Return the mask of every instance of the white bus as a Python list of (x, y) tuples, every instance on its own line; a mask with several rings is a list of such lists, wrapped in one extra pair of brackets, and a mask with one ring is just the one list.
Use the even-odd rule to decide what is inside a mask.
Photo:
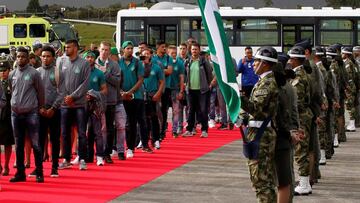
[[(274, 47), (280, 52), (285, 52), (297, 42), (306, 38), (310, 38), (313, 46), (325, 46), (336, 43), (354, 46), (360, 44), (360, 8), (355, 9), (346, 7), (338, 9), (334, 9), (330, 7), (324, 7), (320, 9), (315, 9), (311, 7), (305, 7), (297, 9), (259, 8), (245, 7), (241, 9), (233, 9), (230, 7), (221, 7), (220, 10), (232, 56), (237, 60), (243, 57), (245, 46), (251, 46), (255, 49), (261, 46), (269, 45)], [(187, 40), (190, 36), (196, 39), (203, 46), (207, 46), (207, 42), (202, 23), (200, 11), (198, 7), (193, 5), (164, 2), (160, 2), (149, 9), (142, 7), (119, 10), (117, 18), (116, 39), (118, 49), (122, 42), (128, 40), (134, 41), (135, 45), (141, 41), (146, 41), (150, 46), (155, 46), (157, 40), (164, 40), (167, 44), (178, 45)]]

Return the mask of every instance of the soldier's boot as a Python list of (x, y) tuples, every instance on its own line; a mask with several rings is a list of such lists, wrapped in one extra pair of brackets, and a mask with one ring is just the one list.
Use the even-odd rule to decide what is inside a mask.
[(333, 145), (335, 148), (339, 147), (338, 135), (337, 132), (334, 136), (334, 140)]
[(297, 185), (294, 191), (294, 195), (307, 195), (312, 193), (312, 189), (310, 185), (309, 178), (309, 176), (299, 176), (299, 182), (298, 187)]
[(355, 120), (349, 120), (349, 122), (347, 126), (346, 131), (351, 132), (355, 132), (356, 130), (355, 124)]
[(326, 155), (325, 150), (321, 149), (320, 152), (321, 156), (320, 157), (319, 164), (322, 165), (326, 165)]

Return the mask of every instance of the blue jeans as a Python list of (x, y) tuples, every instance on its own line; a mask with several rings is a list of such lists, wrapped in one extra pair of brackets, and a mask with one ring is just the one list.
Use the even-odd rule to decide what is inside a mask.
[[(172, 133), (177, 132), (179, 125), (179, 118), (180, 112), (179, 114), (180, 101), (176, 98), (179, 92), (178, 90), (173, 90), (171, 91), (172, 115)], [(181, 126), (182, 128), (182, 125)]]
[(214, 120), (216, 115), (216, 106), (217, 90), (218, 88), (217, 87), (213, 87), (211, 90), (210, 99), (209, 117), (209, 118)]
[(42, 154), (41, 148), (39, 142), (39, 128), (40, 124), (38, 112), (33, 112), (21, 114), (18, 114), (14, 112), (11, 113), (11, 118), (13, 130), (14, 138), (15, 138), (16, 156), (17, 174), (21, 175), (25, 175), (24, 156), (24, 147), (26, 133), (30, 137), (32, 145), (34, 151), (34, 155), (37, 175), (43, 175)]
[(125, 145), (126, 127), (126, 121), (127, 117), (125, 109), (123, 104), (121, 103), (116, 105), (115, 114), (116, 133), (116, 143), (117, 153), (124, 153), (125, 151)]
[(61, 108), (61, 121), (62, 135), (63, 147), (64, 157), (66, 161), (70, 161), (71, 157), (71, 130), (72, 124), (76, 121), (78, 133), (78, 153), (80, 160), (83, 159), (85, 160), (87, 157), (86, 153), (87, 149), (86, 125), (86, 123), (87, 125), (85, 108), (81, 107), (79, 108)]

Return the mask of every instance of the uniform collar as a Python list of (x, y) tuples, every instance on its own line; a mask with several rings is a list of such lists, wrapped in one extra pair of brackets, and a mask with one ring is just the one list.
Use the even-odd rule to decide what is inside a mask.
[(296, 67), (292, 70), (295, 72), (299, 71), (304, 67), (301, 65)]
[(259, 76), (262, 80), (264, 78), (271, 73), (273, 72), (270, 70), (268, 71), (263, 73)]

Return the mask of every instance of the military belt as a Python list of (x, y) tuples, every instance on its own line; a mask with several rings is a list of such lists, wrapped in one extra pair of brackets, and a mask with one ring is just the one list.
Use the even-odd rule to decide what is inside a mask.
[[(249, 121), (248, 126), (248, 127), (259, 128), (260, 128), (264, 121)], [(271, 127), (271, 121), (270, 121), (266, 127)]]

